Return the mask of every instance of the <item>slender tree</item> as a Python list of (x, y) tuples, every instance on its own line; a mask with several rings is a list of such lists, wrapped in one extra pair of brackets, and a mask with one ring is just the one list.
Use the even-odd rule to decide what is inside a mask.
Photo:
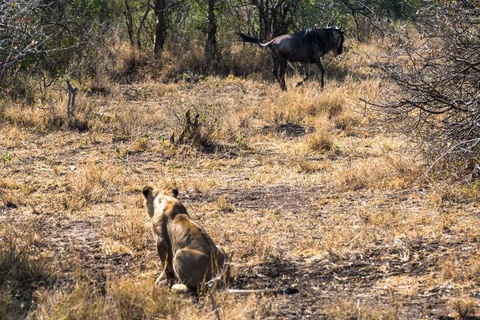
[(298, 0), (251, 0), (251, 5), (257, 8), (259, 30), (260, 32), (260, 38), (265, 39), (287, 33), (293, 24), (293, 17)]
[(164, 45), (166, 40), (168, 23), (167, 22), (168, 14), (167, 9), (168, 9), (167, 5), (167, 0), (154, 0), (154, 12), (156, 20), (155, 36), (154, 47), (154, 55), (158, 57), (163, 51)]
[[(133, 48), (135, 45), (138, 49), (142, 49), (142, 33), (145, 29), (148, 16), (152, 7), (149, 0), (144, 1), (143, 6), (139, 3), (137, 10), (134, 9), (135, 5), (132, 7), (129, 0), (124, 1), (125, 8), (123, 12), (125, 18), (125, 22), (127, 29), (127, 33), (129, 40), (130, 44)], [(137, 23), (136, 19), (134, 17), (139, 14), (139, 10), (143, 10), (142, 16)]]
[(205, 49), (205, 57), (207, 64), (211, 65), (212, 62), (216, 60), (217, 56), (217, 43), (216, 38), (217, 28), (215, 10), (215, 6), (216, 0), (208, 0), (207, 11), (207, 19), (208, 23), (207, 28), (207, 37)]

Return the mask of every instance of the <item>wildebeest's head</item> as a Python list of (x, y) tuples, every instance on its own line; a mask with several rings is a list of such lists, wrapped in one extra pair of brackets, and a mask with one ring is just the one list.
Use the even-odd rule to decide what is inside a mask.
[(338, 26), (332, 27), (327, 26), (326, 28), (320, 29), (306, 29), (305, 34), (307, 41), (311, 41), (311, 43), (314, 43), (320, 52), (320, 56), (324, 55), (330, 51), (332, 51), (333, 55), (336, 56), (342, 54), (343, 50), (344, 34), (345, 30), (342, 30), (342, 25)]
[(329, 27), (326, 29), (330, 31), (330, 33), (331, 49), (335, 57), (336, 56), (342, 54), (343, 50), (344, 34), (345, 30), (342, 30), (342, 25), (340, 24), (339, 26)]

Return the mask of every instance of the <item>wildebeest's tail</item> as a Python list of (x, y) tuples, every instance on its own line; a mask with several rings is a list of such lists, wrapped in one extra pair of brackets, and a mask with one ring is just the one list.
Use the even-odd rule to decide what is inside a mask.
[(260, 39), (249, 36), (239, 32), (237, 32), (237, 35), (241, 37), (244, 42), (247, 42), (254, 43), (264, 48), (268, 46), (270, 43), (263, 44)]

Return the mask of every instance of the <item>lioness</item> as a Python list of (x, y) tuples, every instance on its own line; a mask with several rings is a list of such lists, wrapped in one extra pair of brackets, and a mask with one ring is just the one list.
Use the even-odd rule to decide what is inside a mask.
[[(172, 188), (161, 190), (147, 186), (142, 189), (145, 199), (146, 211), (152, 222), (154, 236), (156, 240), (157, 250), (163, 265), (163, 271), (156, 281), (159, 285), (166, 282), (170, 286), (175, 279), (192, 291), (202, 290), (202, 285), (220, 273), (223, 269), (226, 258), (225, 252), (220, 248), (216, 246), (208, 234), (190, 218), (185, 208), (177, 198), (179, 190)], [(183, 290), (182, 286), (175, 285), (171, 289), (178, 290)]]

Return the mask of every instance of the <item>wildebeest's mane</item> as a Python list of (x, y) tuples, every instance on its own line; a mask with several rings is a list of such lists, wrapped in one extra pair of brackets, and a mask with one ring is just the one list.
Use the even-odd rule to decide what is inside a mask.
[(331, 50), (335, 50), (338, 46), (338, 44), (334, 42), (331, 34), (327, 34), (335, 31), (335, 29), (329, 28), (308, 28), (298, 32), (294, 34), (297, 36), (304, 37), (308, 42), (316, 48), (313, 49), (319, 49), (323, 54)]

